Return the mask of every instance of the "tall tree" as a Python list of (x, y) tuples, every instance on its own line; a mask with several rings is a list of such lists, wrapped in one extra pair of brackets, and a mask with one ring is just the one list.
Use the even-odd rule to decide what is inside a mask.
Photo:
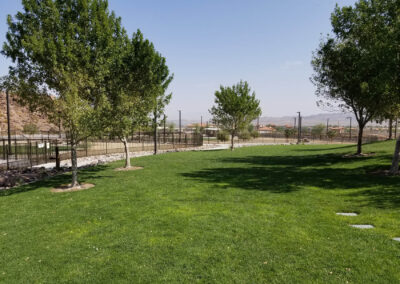
[(23, 0), (23, 11), (17, 13), (14, 17), (8, 16), (8, 26), (7, 41), (4, 43), (2, 53), (13, 60), (14, 64), (10, 69), (10, 75), (15, 78), (18, 94), (22, 101), (32, 109), (45, 113), (53, 122), (57, 123), (61, 120), (64, 128), (68, 132), (71, 148), (72, 176), (72, 187), (79, 186), (77, 175), (77, 147), (78, 143), (102, 128), (102, 109), (107, 106), (107, 97), (105, 93), (106, 79), (110, 71), (115, 39), (119, 37), (121, 32), (120, 19), (108, 11), (108, 2), (104, 0)]
[(255, 92), (252, 92), (247, 82), (240, 81), (239, 83), (230, 87), (226, 87), (220, 86), (220, 90), (215, 92), (215, 104), (209, 111), (213, 118), (213, 122), (217, 124), (217, 125), (230, 133), (231, 137), (231, 150), (234, 150), (234, 137), (238, 134), (240, 130), (246, 129), (252, 121), (261, 115), (261, 109), (259, 105), (260, 102), (256, 98)]
[[(149, 113), (154, 111), (157, 99), (166, 89), (172, 78), (169, 74), (169, 70), (166, 64), (166, 60), (156, 51), (152, 43), (148, 40), (144, 38), (142, 33), (138, 30), (131, 38), (123, 37), (118, 45), (110, 79), (110, 83), (107, 88), (107, 92), (111, 103), (110, 108), (105, 114), (109, 119), (108, 129), (111, 134), (119, 138), (124, 145), (125, 151), (125, 167), (131, 167), (129, 152), (128, 137), (133, 130), (147, 122)], [(159, 98), (160, 104), (165, 101)], [(160, 105), (159, 109), (164, 109)], [(171, 96), (167, 96), (168, 100)]]
[[(382, 108), (379, 104), (373, 107), (378, 110), (377, 115), (379, 117), (392, 116), (393, 108), (395, 113), (400, 101), (400, 1), (396, 0), (360, 0), (352, 7), (336, 8), (335, 15), (333, 19), (335, 31), (342, 39), (349, 39), (361, 46), (367, 55), (369, 54), (370, 65), (380, 74), (379, 81), (381, 85), (381, 94), (384, 99), (379, 101), (384, 103)], [(390, 173), (397, 174), (399, 169), (400, 137), (396, 142)]]
[(388, 75), (387, 68), (383, 67), (389, 57), (379, 46), (381, 31), (373, 24), (362, 26), (360, 19), (365, 16), (363, 8), (368, 1), (362, 0), (354, 7), (337, 7), (331, 17), (331, 21), (335, 38), (329, 37), (321, 42), (320, 46), (314, 54), (312, 62), (314, 70), (312, 81), (317, 88), (316, 94), (321, 98), (320, 103), (335, 104), (346, 111), (352, 111), (356, 118), (359, 130), (357, 148), (357, 154), (362, 154), (362, 143), (363, 131), (367, 123), (381, 113), (388, 103), (389, 91), (386, 79)]

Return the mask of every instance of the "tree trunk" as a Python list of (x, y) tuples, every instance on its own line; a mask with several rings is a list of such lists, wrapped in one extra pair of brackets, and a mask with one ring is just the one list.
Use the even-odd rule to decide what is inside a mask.
[(356, 154), (358, 155), (362, 153), (362, 142), (364, 126), (365, 125), (359, 124), (358, 138), (357, 143), (357, 152)]
[(390, 140), (394, 137), (392, 137), (393, 129), (393, 120), (391, 119), (389, 119), (389, 135), (388, 139)]
[(397, 174), (398, 174), (399, 166), (399, 162), (400, 156), (399, 158), (400, 148), (400, 135), (399, 137), (396, 141), (395, 149), (393, 157), (392, 164), (390, 170), (390, 174), (394, 175)]
[(77, 146), (75, 141), (71, 140), (71, 158), (72, 180), (71, 187), (80, 187), (77, 176), (78, 174), (77, 161), (77, 150), (76, 148)]
[(125, 151), (125, 168), (127, 168), (131, 167), (130, 158), (129, 148), (127, 140), (125, 136), (120, 140), (123, 142)]
[(156, 155), (158, 151), (157, 146), (157, 138), (158, 140), (157, 133), (158, 135), (157, 130), (157, 119), (156, 112), (154, 112), (154, 155)]
[(234, 138), (235, 134), (233, 132), (231, 135), (231, 151), (235, 150), (234, 149)]

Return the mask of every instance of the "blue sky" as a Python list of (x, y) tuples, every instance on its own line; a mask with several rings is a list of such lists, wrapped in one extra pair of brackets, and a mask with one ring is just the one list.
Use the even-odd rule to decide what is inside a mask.
[[(356, 0), (196, 0), (145, 0), (141, 1), (119, 0), (109, 0), (110, 9), (122, 18), (122, 23), (130, 34), (139, 28), (144, 34), (167, 59), (167, 63), (175, 77), (169, 88), (174, 97), (167, 109), (167, 114), (170, 119), (176, 119), (181, 108), (183, 118), (200, 120), (201, 114), (205, 119), (209, 118), (208, 109), (213, 105), (214, 93), (221, 85), (232, 85), (241, 80), (247, 80), (260, 100), (264, 116), (272, 116), (295, 115), (298, 110), (307, 115), (324, 112), (316, 107), (315, 87), (308, 81), (312, 71), (310, 64), (312, 53), (318, 46), (321, 35), (331, 32), (330, 15), (336, 5), (352, 5)], [(6, 20), (7, 14), (15, 14), (21, 7), (19, 0), (0, 0), (0, 41), (4, 42), (7, 29)], [(6, 74), (10, 61), (0, 55), (0, 76)]]

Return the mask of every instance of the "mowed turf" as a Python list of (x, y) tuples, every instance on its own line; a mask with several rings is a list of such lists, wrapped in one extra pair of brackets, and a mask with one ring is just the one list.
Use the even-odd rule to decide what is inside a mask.
[[(342, 155), (356, 151), (354, 146), (330, 145), (248, 147), (234, 150), (176, 153), (132, 159), (132, 164), (145, 169), (136, 171), (116, 172), (113, 168), (122, 167), (122, 162), (80, 170), (80, 182), (94, 183), (96, 187), (83, 191), (64, 193), (51, 193), (50, 188), (69, 182), (69, 175), (18, 188), (0, 199), (0, 283), (146, 283), (169, 282), (190, 283), (194, 282), (211, 283), (396, 283), (400, 282), (400, 242), (393, 241), (392, 237), (400, 237), (400, 177), (388, 177), (370, 174), (377, 170), (388, 168), (394, 145), (393, 141), (366, 145), (365, 152), (376, 152), (376, 156), (357, 158), (346, 158)], [(373, 224), (375, 229), (363, 230), (352, 228), (349, 224)], [(358, 212), (358, 217), (337, 216), (335, 212)]]

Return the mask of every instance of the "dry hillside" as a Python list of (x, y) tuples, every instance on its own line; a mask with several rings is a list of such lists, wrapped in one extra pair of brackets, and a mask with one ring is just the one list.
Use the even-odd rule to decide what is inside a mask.
[[(30, 112), (27, 108), (22, 106), (10, 95), (10, 105), (11, 113), (10, 111), (11, 119), (11, 129), (14, 133), (14, 131), (21, 132), (26, 124), (34, 124), (38, 127), (39, 131), (44, 131), (57, 130), (58, 128), (47, 120), (46, 116), (38, 113), (34, 113)], [(0, 132), (7, 132), (7, 125), (6, 102), (6, 97), (5, 93), (0, 92)]]

